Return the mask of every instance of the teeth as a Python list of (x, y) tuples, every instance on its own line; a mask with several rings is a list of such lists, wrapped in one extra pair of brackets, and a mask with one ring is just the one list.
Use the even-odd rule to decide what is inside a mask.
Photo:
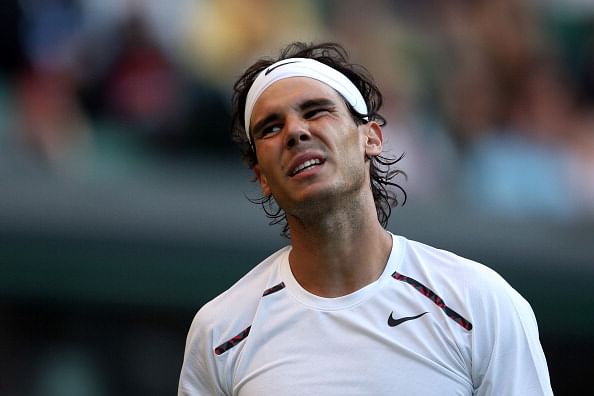
[(318, 159), (312, 159), (306, 161), (295, 168), (292, 173), (294, 175), (306, 168), (310, 167), (311, 166), (320, 164), (322, 162)]

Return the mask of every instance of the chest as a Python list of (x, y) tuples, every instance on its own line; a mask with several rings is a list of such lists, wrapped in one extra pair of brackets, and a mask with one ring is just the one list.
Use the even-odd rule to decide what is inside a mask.
[(416, 297), (391, 293), (385, 298), (374, 298), (355, 307), (336, 311), (320, 311), (297, 304), (287, 297), (261, 307), (253, 323), (250, 335), (241, 349), (233, 369), (232, 380), (233, 394), (242, 396), (272, 394), (295, 395), (357, 395), (366, 394), (381, 395), (414, 394), (443, 395), (446, 388), (451, 395), (471, 395), (470, 366), (466, 335), (450, 327), (437, 306)]

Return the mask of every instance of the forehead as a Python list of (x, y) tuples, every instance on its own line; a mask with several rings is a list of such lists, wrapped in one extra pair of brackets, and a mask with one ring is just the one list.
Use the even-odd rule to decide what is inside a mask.
[(286, 107), (296, 106), (305, 101), (312, 99), (329, 99), (333, 101), (338, 105), (344, 105), (342, 98), (333, 88), (320, 81), (307, 77), (291, 77), (277, 81), (269, 86), (260, 96), (254, 106), (252, 114), (252, 121), (256, 120), (265, 113), (282, 111)]

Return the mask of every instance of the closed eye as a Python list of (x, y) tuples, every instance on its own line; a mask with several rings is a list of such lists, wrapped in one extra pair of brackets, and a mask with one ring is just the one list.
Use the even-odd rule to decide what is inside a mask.
[(319, 116), (334, 112), (336, 109), (336, 104), (331, 100), (327, 98), (318, 98), (316, 99), (311, 99), (306, 101), (300, 105), (301, 111), (303, 115), (303, 118), (307, 120), (315, 118)]
[(323, 113), (325, 113), (329, 112), (329, 110), (325, 108), (319, 108), (315, 109), (309, 110), (304, 113), (304, 118), (307, 119), (311, 119)]

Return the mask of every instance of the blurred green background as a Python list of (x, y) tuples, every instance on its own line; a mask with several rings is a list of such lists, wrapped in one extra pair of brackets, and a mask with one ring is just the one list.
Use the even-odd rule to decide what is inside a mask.
[(175, 395), (187, 329), (197, 309), (286, 242), (277, 227), (269, 227), (262, 211), (245, 197), (258, 197), (258, 189), (229, 139), (231, 84), (260, 55), (273, 54), (290, 41), (338, 41), (349, 49), (353, 60), (368, 67), (385, 94), (386, 150), (396, 155), (406, 153), (401, 165), (409, 179), (402, 183), (410, 196), (405, 206), (394, 210), (389, 226), (390, 231), (475, 259), (497, 270), (531, 302), (537, 317), (554, 389), (559, 395), (580, 394), (591, 389), (594, 370), (594, 99), (594, 3), (580, 0), (419, 1), (123, 0), (5, 0), (0, 6), (0, 237), (0, 394), (12, 396)]

